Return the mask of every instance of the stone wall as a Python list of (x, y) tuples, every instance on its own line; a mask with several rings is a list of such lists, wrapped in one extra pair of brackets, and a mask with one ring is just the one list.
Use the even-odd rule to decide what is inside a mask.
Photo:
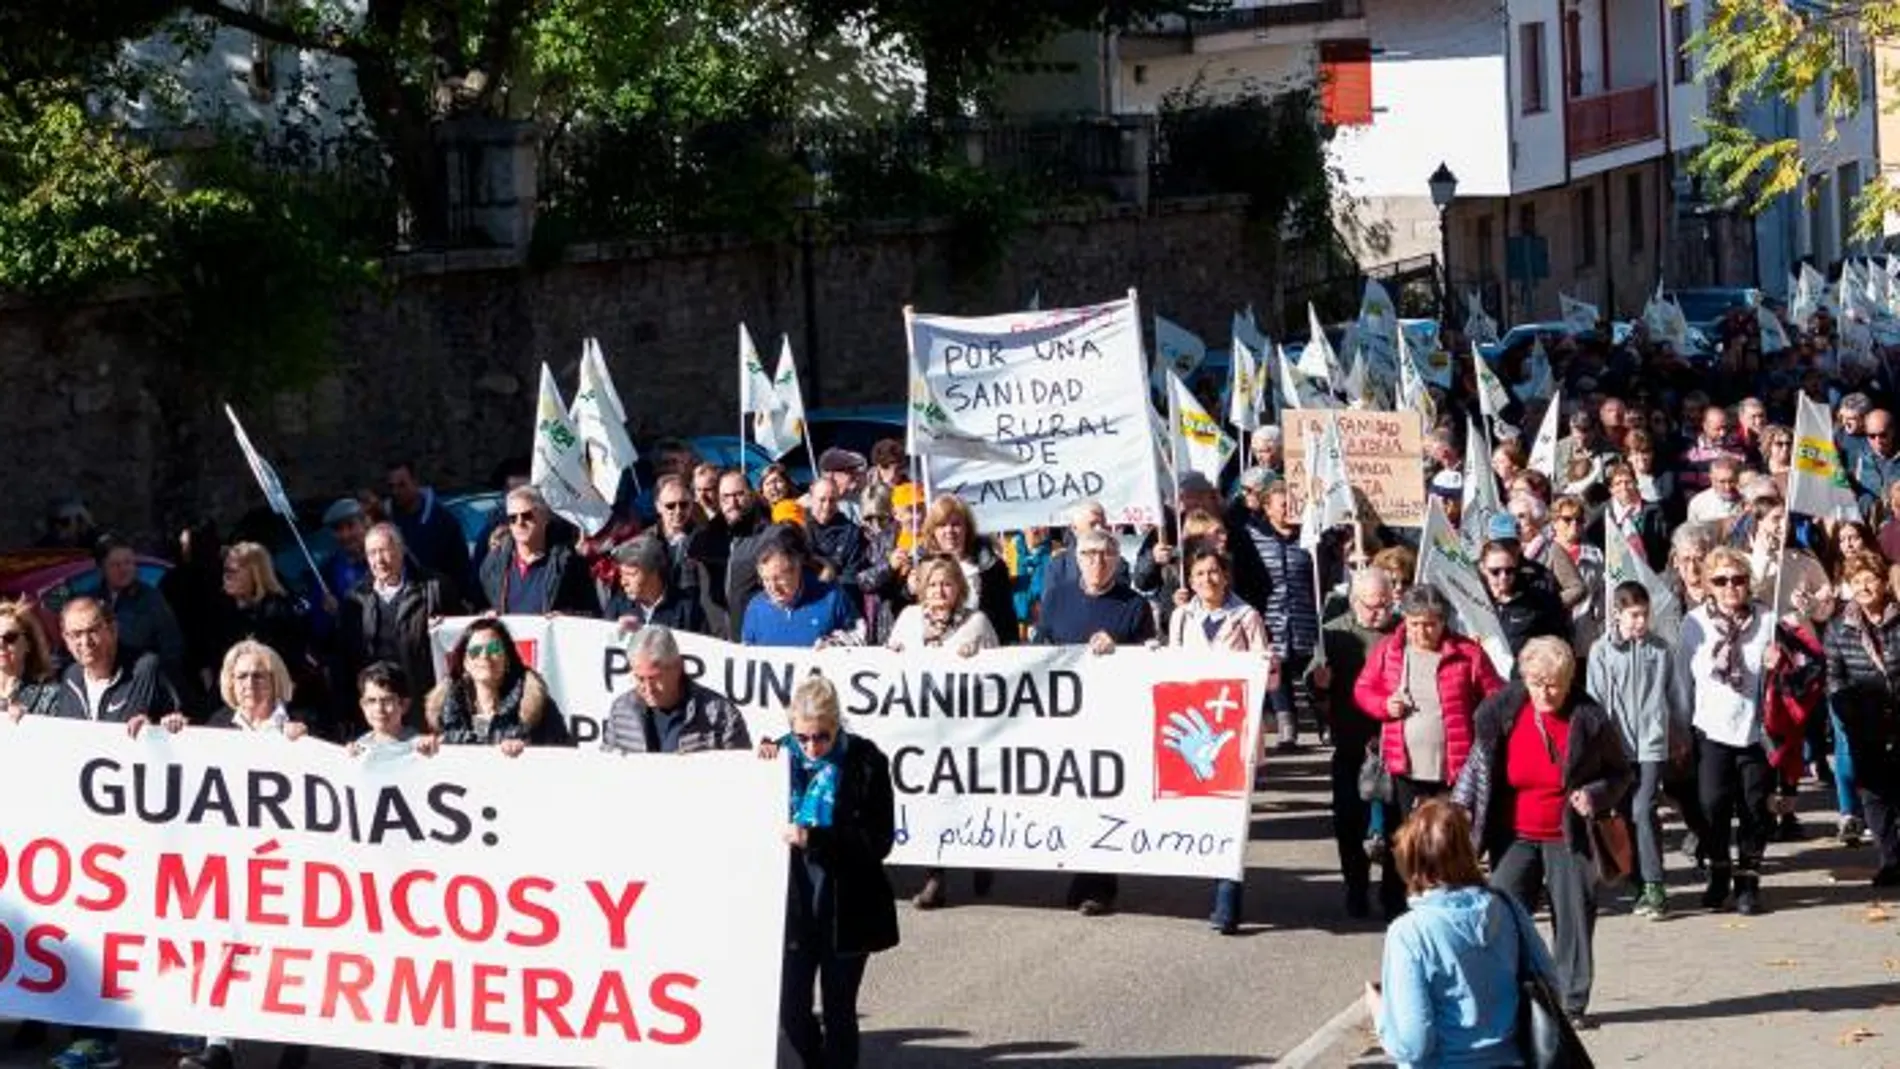
[[(387, 460), (412, 457), (425, 481), (456, 489), (482, 484), (498, 461), (525, 453), (537, 365), (547, 361), (565, 390), (571, 389), (583, 336), (599, 336), (638, 434), (732, 434), (736, 425), (736, 324), (745, 320), (770, 361), (781, 332), (793, 339), (810, 407), (901, 403), (906, 352), (900, 309), (970, 313), (1014, 309), (1039, 290), (1045, 307), (1110, 299), (1135, 286), (1146, 312), (1161, 312), (1223, 345), (1232, 309), (1251, 300), (1267, 307), (1271, 271), (1249, 251), (1242, 205), (1227, 200), (1047, 214), (1017, 233), (1004, 263), (980, 289), (953, 288), (946, 258), (953, 237), (940, 227), (884, 229), (827, 237), (809, 247), (819, 353), (804, 352), (806, 301), (800, 245), (743, 245), (714, 241), (579, 247), (552, 267), (527, 266), (510, 253), (476, 252), (404, 257), (390, 262), (391, 287), (358, 300), (341, 315), (332, 371), (313, 389), (244, 414), (253, 437), (276, 464), (293, 497), (327, 497), (380, 481)], [(28, 542), (47, 500), (78, 493), (105, 525), (148, 539), (192, 516), (209, 514), (227, 523), (261, 502), (221, 416), (220, 398), (172, 388), (150, 340), (163, 297), (131, 292), (75, 308), (0, 302), (0, 425), (10, 446), (0, 456), (0, 474), (14, 508), (0, 513), (0, 548)]]

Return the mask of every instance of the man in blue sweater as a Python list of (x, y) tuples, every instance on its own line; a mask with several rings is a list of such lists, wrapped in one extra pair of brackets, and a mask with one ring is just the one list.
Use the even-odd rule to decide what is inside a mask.
[(833, 584), (823, 582), (807, 572), (807, 562), (792, 545), (771, 540), (760, 553), (757, 569), (762, 591), (747, 604), (740, 639), (747, 646), (806, 648), (835, 645), (859, 645), (863, 642), (861, 614), (852, 600)]
[[(1093, 655), (1111, 654), (1117, 646), (1149, 644), (1156, 639), (1156, 622), (1152, 605), (1120, 577), (1120, 550), (1118, 540), (1106, 530), (1096, 529), (1078, 534), (1074, 554), (1077, 564), (1075, 578), (1044, 587), (1039, 642), (1048, 645), (1087, 645)], [(1112, 911), (1119, 884), (1114, 874), (1079, 873), (1072, 880), (1067, 903), (1085, 916), (1100, 916)]]

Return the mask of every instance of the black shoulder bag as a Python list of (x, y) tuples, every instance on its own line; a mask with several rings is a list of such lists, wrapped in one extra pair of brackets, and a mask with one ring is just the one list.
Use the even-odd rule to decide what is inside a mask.
[(1500, 891), (1489, 889), (1507, 911), (1516, 934), (1518, 951), (1517, 980), (1519, 999), (1515, 1038), (1527, 1069), (1594, 1069), (1594, 1064), (1562, 1007), (1561, 1001), (1546, 979), (1533, 967), (1528, 940), (1535, 934), (1526, 932), (1513, 903)]

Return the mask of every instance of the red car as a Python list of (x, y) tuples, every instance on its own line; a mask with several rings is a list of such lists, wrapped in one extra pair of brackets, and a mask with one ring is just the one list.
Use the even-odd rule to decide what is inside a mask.
[[(89, 552), (79, 549), (31, 549), (0, 553), (0, 599), (30, 598), (36, 603), (40, 620), (54, 649), (63, 646), (57, 615), (66, 602), (77, 596), (98, 594), (101, 587), (101, 575)], [(169, 562), (156, 558), (142, 556), (138, 557), (138, 577), (155, 588), (171, 566)]]

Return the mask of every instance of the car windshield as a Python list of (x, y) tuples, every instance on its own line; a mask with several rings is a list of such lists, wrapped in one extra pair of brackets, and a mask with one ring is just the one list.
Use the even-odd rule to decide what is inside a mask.
[(1713, 291), (1680, 293), (1675, 296), (1686, 320), (1692, 322), (1708, 322), (1722, 318), (1730, 308), (1747, 305), (1744, 293), (1739, 291)]

